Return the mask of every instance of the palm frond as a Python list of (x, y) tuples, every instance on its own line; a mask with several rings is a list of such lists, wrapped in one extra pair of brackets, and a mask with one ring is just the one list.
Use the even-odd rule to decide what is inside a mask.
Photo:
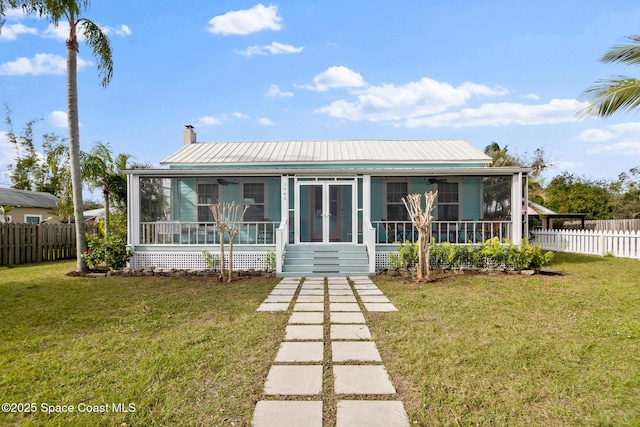
[(626, 38), (632, 42), (631, 44), (615, 46), (604, 54), (600, 60), (604, 63), (624, 63), (630, 65), (640, 65), (640, 36), (633, 36)]
[(586, 90), (584, 94), (590, 104), (587, 108), (580, 112), (582, 118), (592, 115), (607, 117), (618, 111), (628, 110), (632, 110), (640, 108), (640, 80), (628, 77), (620, 77), (616, 79), (606, 79), (598, 81), (595, 85)]
[(87, 44), (92, 50), (93, 55), (98, 61), (97, 69), (101, 78), (101, 86), (106, 87), (110, 82), (113, 75), (113, 58), (111, 46), (109, 38), (105, 31), (99, 25), (88, 19), (81, 19), (77, 22), (82, 23), (83, 33)]

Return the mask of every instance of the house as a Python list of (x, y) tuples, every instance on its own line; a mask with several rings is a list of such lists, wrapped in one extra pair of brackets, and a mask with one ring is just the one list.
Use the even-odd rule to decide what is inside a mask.
[(198, 143), (192, 126), (184, 129), (182, 148), (162, 161), (165, 168), (128, 170), (128, 244), (136, 251), (131, 263), (133, 267), (154, 266), (161, 268), (204, 268), (203, 249), (216, 254), (221, 241), (209, 206), (218, 202), (232, 202), (249, 206), (234, 245), (234, 268), (264, 268), (267, 257), (275, 255), (277, 274), (302, 276), (340, 274), (369, 274), (387, 266), (389, 252), (396, 250), (398, 241), (417, 240), (417, 235), (401, 199), (408, 194), (438, 190), (431, 235), (438, 241), (447, 241), (457, 244), (476, 244), (495, 236), (519, 242), (528, 229), (523, 200), (527, 200), (527, 169), (518, 167), (489, 168), (490, 157), (463, 140), (392, 140), (237, 142)]
[(49, 193), (43, 192), (37, 192), (7, 188), (0, 188), (0, 205), (7, 211), (5, 215), (0, 215), (0, 222), (27, 223), (39, 223), (55, 214), (56, 206), (60, 200), (57, 197)]

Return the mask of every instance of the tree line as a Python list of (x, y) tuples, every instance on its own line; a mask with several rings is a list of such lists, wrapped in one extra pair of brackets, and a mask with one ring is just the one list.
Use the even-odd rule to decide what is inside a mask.
[(587, 219), (627, 219), (640, 218), (640, 167), (636, 167), (624, 172), (620, 173), (617, 179), (613, 180), (592, 179), (584, 176), (577, 176), (566, 171), (554, 177), (546, 184), (542, 178), (543, 172), (549, 169), (552, 164), (543, 148), (536, 149), (533, 153), (520, 156), (509, 153), (507, 146), (501, 147), (495, 141), (485, 147), (485, 153), (492, 157), (491, 166), (522, 166), (532, 168), (529, 177), (529, 200), (544, 206), (558, 213), (587, 213)]

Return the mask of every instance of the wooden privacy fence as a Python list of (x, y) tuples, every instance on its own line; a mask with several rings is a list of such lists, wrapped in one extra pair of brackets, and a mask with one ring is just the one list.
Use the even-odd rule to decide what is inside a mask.
[(72, 259), (76, 257), (75, 224), (35, 224), (11, 223), (9, 224), (0, 224), (0, 265), (13, 265), (65, 259)]
[(620, 257), (640, 259), (640, 231), (609, 231), (587, 230), (533, 230), (533, 243), (541, 245), (543, 249), (562, 252), (569, 252), (604, 256), (610, 254)]
[[(614, 219), (610, 220), (585, 220), (584, 223), (585, 229), (590, 230), (624, 231), (640, 231), (640, 219)], [(567, 221), (562, 224), (562, 229), (581, 229), (581, 221)]]

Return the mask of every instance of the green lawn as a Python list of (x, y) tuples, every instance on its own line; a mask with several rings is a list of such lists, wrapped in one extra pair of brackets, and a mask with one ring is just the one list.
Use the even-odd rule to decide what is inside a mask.
[[(270, 292), (278, 279), (257, 279), (222, 286), (209, 279), (125, 278), (87, 279), (64, 276), (76, 266), (72, 261), (0, 270), (0, 402), (36, 403), (37, 414), (0, 413), (0, 425), (119, 426), (177, 425), (248, 426), (285, 328), (290, 313), (259, 313), (254, 310)], [(501, 425), (508, 426), (585, 425), (640, 426), (640, 261), (557, 254), (552, 268), (567, 273), (563, 276), (459, 276), (421, 286), (378, 276), (376, 282), (400, 311), (395, 313), (366, 314), (374, 339), (411, 420), (411, 425)], [(72, 413), (42, 413), (43, 405), (75, 405)], [(80, 404), (107, 406), (95, 408), (102, 413), (80, 412)], [(135, 412), (114, 412), (124, 408)]]
[(369, 324), (387, 368), (413, 421), (418, 425), (503, 426), (565, 426), (569, 425), (640, 426), (640, 260), (591, 257), (558, 253), (551, 268), (565, 272), (565, 276), (510, 276), (458, 277), (427, 285), (402, 284), (380, 277), (375, 281), (400, 310), (396, 314), (369, 314)]

